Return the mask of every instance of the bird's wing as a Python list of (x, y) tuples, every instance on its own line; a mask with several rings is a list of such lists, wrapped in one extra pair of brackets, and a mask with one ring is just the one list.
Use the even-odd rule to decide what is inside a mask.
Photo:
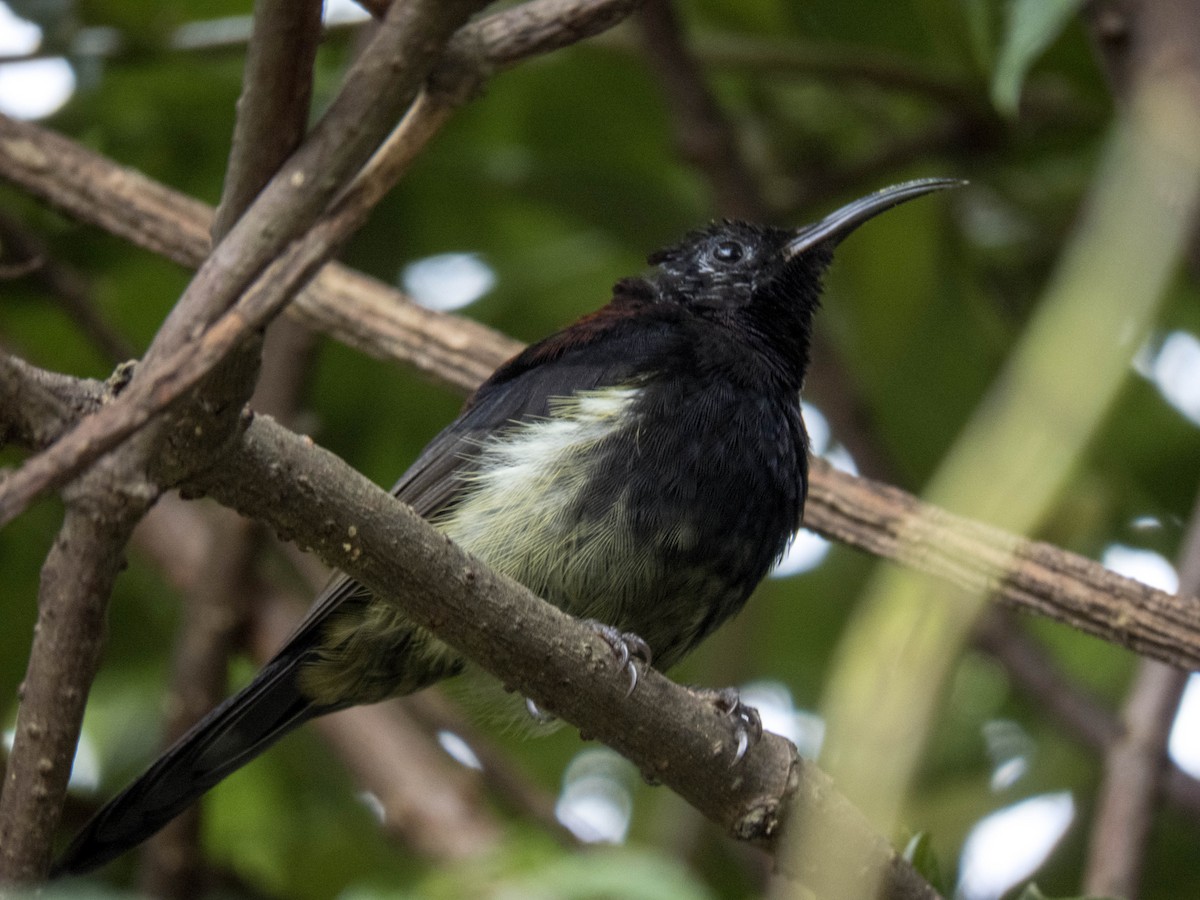
[[(464, 484), (462, 475), (470, 471), (480, 452), (483, 438), (509, 425), (551, 415), (551, 400), (604, 386), (627, 383), (646, 371), (646, 365), (660, 339), (670, 331), (666, 321), (660, 331), (644, 320), (633, 324), (621, 306), (615, 303), (577, 322), (574, 326), (529, 347), (499, 368), (468, 400), (461, 414), (430, 442), (392, 489), (392, 493), (428, 520), (456, 499)], [(366, 602), (370, 593), (348, 575), (337, 574), (318, 597), (286, 646), (293, 649), (308, 649), (316, 632), (332, 613), (348, 602)]]

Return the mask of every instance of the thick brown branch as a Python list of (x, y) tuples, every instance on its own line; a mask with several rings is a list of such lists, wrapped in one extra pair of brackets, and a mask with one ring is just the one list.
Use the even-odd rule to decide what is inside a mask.
[(886, 897), (932, 897), (937, 895), (880, 839), (813, 765), (800, 760), (791, 743), (767, 733), (738, 765), (732, 778), (729, 767), (735, 743), (728, 720), (713, 705), (650, 670), (630, 700), (610, 649), (587, 627), (529, 593), (524, 587), (483, 567), (403, 505), (326, 452), (260, 416), (241, 434), (240, 445), (221, 467), (196, 476), (190, 485), (269, 524), (348, 572), (387, 601), (395, 603), (512, 688), (529, 696), (538, 706), (580, 726), (635, 762), (647, 775), (665, 783), (736, 837), (773, 848), (795, 802), (820, 822), (835, 823), (858, 853), (888, 870)]

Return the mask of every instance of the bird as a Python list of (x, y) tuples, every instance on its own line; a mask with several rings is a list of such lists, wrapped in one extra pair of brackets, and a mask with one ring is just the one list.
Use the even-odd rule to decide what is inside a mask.
[[(964, 183), (956, 179), (926, 178), (897, 184), (852, 201), (812, 224), (792, 229), (728, 220), (713, 222), (649, 256), (645, 273), (617, 281), (609, 303), (503, 363), (468, 399), (458, 417), (429, 443), (392, 492), (475, 557), (597, 629), (629, 666), (633, 690), (636, 659), (666, 671), (744, 606), (750, 594), (781, 557), (801, 523), (808, 483), (808, 442), (800, 402), (823, 280), (837, 245), (864, 222), (904, 202)], [(411, 693), (463, 672), (467, 662), (457, 651), (343, 574), (334, 577), (287, 642), (246, 687), (210, 712), (84, 826), (51, 869), (54, 877), (90, 872), (143, 842), (225, 777), (305, 722), (329, 712)], [(757, 724), (734, 700), (728, 707)]]

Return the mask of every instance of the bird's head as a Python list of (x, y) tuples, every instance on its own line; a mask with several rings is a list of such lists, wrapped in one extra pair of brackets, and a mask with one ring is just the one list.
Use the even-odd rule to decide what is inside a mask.
[(822, 280), (837, 245), (855, 229), (878, 214), (917, 197), (965, 183), (954, 179), (922, 179), (891, 186), (849, 203), (817, 222), (793, 230), (738, 221), (721, 221), (687, 234), (681, 241), (650, 256), (647, 262), (654, 267), (646, 278), (658, 302), (679, 304), (700, 317), (728, 326), (738, 335), (765, 340), (802, 373), (806, 360), (811, 317), (819, 305)]
[(904, 202), (932, 192), (965, 184), (957, 179), (930, 179), (911, 181), (888, 187), (849, 203), (817, 222), (795, 229), (777, 228), (728, 219), (688, 233), (678, 243), (651, 254), (647, 262), (655, 267), (649, 277), (661, 300), (689, 305), (697, 310), (733, 310), (752, 305), (764, 291), (788, 294), (795, 288), (798, 304), (815, 303), (821, 277), (831, 261), (834, 248), (855, 229), (873, 217)]

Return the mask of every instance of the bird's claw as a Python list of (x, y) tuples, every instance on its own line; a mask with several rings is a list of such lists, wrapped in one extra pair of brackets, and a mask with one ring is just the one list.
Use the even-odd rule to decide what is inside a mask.
[(625, 697), (631, 696), (638, 682), (639, 677), (636, 662), (640, 661), (648, 668), (652, 662), (652, 651), (648, 644), (639, 636), (631, 632), (621, 632), (613, 626), (589, 618), (583, 622), (609, 645), (617, 659), (618, 667), (629, 672), (629, 684)]
[(718, 690), (708, 690), (700, 692), (708, 697), (717, 709), (733, 720), (734, 735), (737, 743), (733, 759), (730, 764), (731, 768), (741, 761), (750, 748), (758, 743), (763, 733), (761, 718), (757, 709), (741, 702), (738, 691), (734, 688), (730, 687)]

